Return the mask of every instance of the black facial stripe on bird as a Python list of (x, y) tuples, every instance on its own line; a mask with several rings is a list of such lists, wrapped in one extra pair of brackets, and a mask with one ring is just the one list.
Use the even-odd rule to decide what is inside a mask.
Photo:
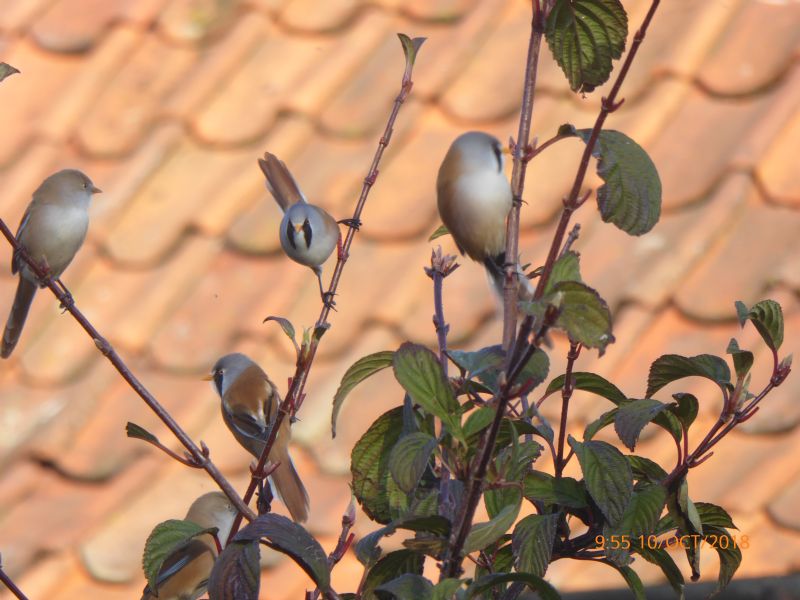
[(295, 240), (294, 235), (295, 232), (293, 224), (290, 220), (287, 219), (286, 229), (286, 233), (288, 240), (291, 245), (295, 250), (297, 249)]
[(223, 372), (220, 370), (216, 370), (213, 374), (213, 381), (216, 389), (220, 396), (222, 395)]
[(496, 160), (497, 160), (498, 172), (502, 172), (503, 167), (502, 154), (502, 150), (499, 144), (493, 144), (493, 150), (495, 154)]
[(312, 238), (312, 230), (308, 218), (304, 222), (302, 227), (306, 243), (306, 247), (310, 249)]

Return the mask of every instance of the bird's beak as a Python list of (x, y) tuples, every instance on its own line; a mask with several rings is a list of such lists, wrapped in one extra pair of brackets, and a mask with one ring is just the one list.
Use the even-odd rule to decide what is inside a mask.
[(201, 380), (206, 381), (212, 381), (214, 377), (213, 374), (208, 374), (202, 377), (201, 376)]
[(303, 228), (303, 224), (294, 224), (294, 228), (297, 233), (298, 233), (302, 232)]
[(91, 193), (93, 194), (102, 193), (102, 190), (96, 186), (95, 185), (91, 185), (93, 186), (90, 188)]

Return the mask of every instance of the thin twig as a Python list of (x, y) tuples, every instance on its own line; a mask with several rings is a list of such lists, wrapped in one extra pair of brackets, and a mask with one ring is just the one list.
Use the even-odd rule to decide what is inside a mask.
[(560, 479), (566, 462), (564, 458), (564, 452), (569, 402), (574, 391), (574, 383), (572, 375), (574, 364), (580, 354), (581, 346), (579, 343), (572, 342), (567, 356), (567, 362), (563, 389), (562, 390), (562, 406), (558, 438), (558, 449), (555, 464), (555, 477)]
[(72, 296), (61, 282), (53, 280), (45, 269), (33, 260), (22, 245), (18, 242), (4, 221), (0, 218), (0, 229), (21, 260), (30, 266), (35, 275), (49, 288), (59, 301), (64, 310), (68, 311), (92, 339), (99, 350), (111, 363), (130, 386), (145, 402), (186, 448), (197, 465), (207, 471), (211, 477), (228, 497), (240, 512), (250, 520), (254, 519), (256, 515), (246, 505), (233, 487), (201, 448), (197, 446), (162, 405), (155, 398), (131, 371), (108, 340), (104, 338), (86, 317), (77, 307)]
[[(390, 141), (395, 121), (402, 105), (410, 94), (413, 84), (411, 77), (413, 65), (407, 65), (402, 81), (400, 92), (395, 100), (383, 134), (379, 141), (371, 166), (365, 179), (352, 218), (348, 221), (351, 223), (339, 253), (330, 284), (325, 296), (329, 298), (335, 297), (343, 269), (347, 261), (353, 240), (361, 222), (360, 218), (369, 193), (379, 174), (378, 167), (384, 152)], [(261, 455), (254, 471), (257, 474), (262, 472), (283, 420), (293, 415), (297, 399), (302, 397), (307, 378), (315, 357), (320, 337), (313, 336), (306, 351), (301, 353), (286, 396), (280, 404), (275, 419), (272, 423)], [(333, 303), (324, 303), (314, 329), (327, 329), (329, 325), (328, 319)], [(255, 474), (249, 484), (244, 496), (244, 502), (249, 504), (258, 485), (259, 479)], [(234, 536), (241, 524), (241, 515), (237, 515), (232, 528), (229, 540)]]
[(3, 569), (0, 561), (0, 581), (15, 595), (18, 600), (28, 600), (27, 596), (22, 592), (19, 588)]
[[(355, 521), (355, 508), (352, 499), (346, 511), (342, 517), (342, 527), (340, 535), (335, 548), (328, 556), (328, 566), (330, 571), (341, 560), (351, 545), (354, 538), (354, 534), (350, 533)], [(310, 600), (317, 600), (322, 592), (317, 588), (312, 592), (307, 592), (306, 597)]]

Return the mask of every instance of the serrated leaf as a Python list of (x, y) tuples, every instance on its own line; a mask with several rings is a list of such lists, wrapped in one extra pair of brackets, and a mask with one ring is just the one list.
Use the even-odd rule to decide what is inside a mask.
[(126, 425), (126, 431), (127, 437), (135, 439), (140, 439), (152, 444), (159, 444), (159, 441), (157, 437), (142, 427), (132, 422), (128, 422)]
[(391, 516), (387, 492), (387, 481), (390, 477), (388, 465), (391, 450), (403, 432), (403, 407), (396, 407), (383, 414), (375, 421), (354, 446), (351, 455), (352, 490), (357, 500), (367, 515), (372, 519), (382, 524), (389, 523)]
[(14, 67), (4, 62), (0, 62), (0, 81), (1, 81), (13, 74), (21, 73), (20, 71)]
[(331, 420), (332, 432), (332, 437), (336, 437), (336, 422), (342, 405), (346, 397), (357, 385), (376, 373), (392, 365), (393, 351), (383, 351), (371, 354), (358, 360), (348, 368), (344, 375), (334, 396)]
[(466, 373), (467, 378), (472, 378), (481, 375), (487, 371), (497, 371), (503, 367), (505, 354), (501, 346), (497, 345), (482, 348), (476, 351), (469, 351), (449, 350), (448, 354), (455, 364)]
[(589, 441), (601, 430), (614, 422), (619, 409), (615, 408), (604, 413), (592, 422), (588, 424), (584, 430), (584, 436), (583, 434), (584, 441)]
[(557, 259), (553, 265), (552, 271), (544, 293), (545, 296), (552, 292), (555, 285), (562, 281), (573, 281), (582, 282), (580, 271), (580, 264), (579, 253), (572, 251), (568, 251)]
[(635, 551), (647, 561), (660, 567), (665, 576), (678, 597), (678, 600), (684, 600), (684, 594), (685, 580), (680, 570), (668, 552), (662, 548), (651, 548), (648, 546), (639, 546), (637, 541)]
[[(597, 173), (605, 183), (597, 191), (598, 205), (603, 221), (612, 223), (622, 230), (631, 235), (639, 236), (651, 230), (659, 220), (662, 200), (662, 187), (656, 167), (644, 149), (633, 140), (621, 132), (612, 130), (601, 130), (592, 153), (598, 160)], [(592, 129), (576, 130), (576, 135), (588, 143)]]
[(394, 579), (375, 588), (376, 595), (381, 599), (385, 598), (389, 600), (393, 598), (397, 600), (432, 600), (433, 596), (433, 584), (422, 576), (416, 574), (406, 573)]
[(393, 359), (394, 374), (397, 380), (416, 403), (429, 413), (439, 418), (453, 437), (465, 443), (460, 423), (460, 406), (449, 382), (443, 374), (439, 361), (429, 349), (406, 341), (395, 353)]
[(451, 234), (445, 225), (440, 225), (429, 237), (427, 242), (431, 242), (440, 237)]
[(269, 321), (273, 321), (279, 324), (284, 333), (292, 342), (297, 353), (300, 354), (300, 348), (296, 340), (296, 333), (293, 325), (288, 319), (276, 316), (268, 316), (263, 320), (263, 324)]
[(633, 492), (632, 471), (626, 458), (617, 448), (601, 441), (590, 441), (582, 443), (569, 436), (568, 440), (570, 445), (574, 450), (581, 466), (588, 492), (608, 521), (611, 525), (616, 525), (622, 517), (629, 503)]
[(783, 342), (784, 336), (784, 321), (781, 306), (773, 300), (764, 300), (751, 307), (747, 315), (748, 318), (756, 328), (768, 347), (775, 351), (779, 350)]
[[(631, 500), (620, 522), (615, 526), (606, 525), (603, 530), (604, 537), (608, 540), (615, 536), (626, 536), (632, 540), (651, 535), (658, 523), (666, 501), (667, 491), (661, 484), (639, 485), (632, 495)], [(606, 544), (604, 548), (608, 558), (622, 567), (630, 562), (629, 549), (621, 548), (615, 548), (610, 544)]]
[(233, 540), (245, 542), (263, 540), (271, 548), (289, 556), (305, 571), (323, 592), (327, 591), (330, 586), (330, 571), (326, 553), (314, 537), (309, 534), (303, 526), (286, 517), (272, 512), (260, 515), (237, 533)]
[(553, 56), (565, 74), (572, 90), (576, 92), (589, 93), (606, 81), (612, 70), (612, 60), (620, 58), (625, 46), (627, 35), (627, 15), (619, 0), (556, 0), (545, 25), (545, 36)]
[(576, 509), (587, 508), (588, 500), (586, 489), (583, 483), (569, 477), (556, 478), (545, 472), (533, 471), (525, 476), (523, 487), (524, 496), (531, 501), (535, 500), (548, 505), (556, 504)]
[(467, 589), (467, 599), (478, 598), (495, 587), (503, 584), (517, 582), (524, 583), (527, 587), (536, 592), (541, 600), (560, 600), (561, 598), (557, 591), (548, 583), (542, 578), (532, 574), (526, 573), (494, 573), (477, 578)]
[(516, 561), (516, 571), (524, 572), (543, 577), (550, 562), (559, 514), (548, 514), (546, 515), (530, 515), (524, 518), (516, 524), (512, 537), (512, 547)]
[(198, 536), (208, 533), (216, 533), (218, 528), (204, 528), (194, 522), (183, 520), (171, 519), (158, 524), (151, 532), (146, 541), (143, 553), (142, 561), (143, 571), (151, 590), (158, 590), (158, 576), (165, 562), (170, 556), (189, 545)]
[(730, 384), (730, 369), (724, 360), (716, 356), (705, 354), (689, 357), (672, 354), (668, 354), (660, 357), (653, 362), (650, 368), (648, 379), (648, 387), (645, 395), (648, 399), (655, 393), (673, 381), (692, 376), (704, 377), (713, 381), (723, 388), (726, 384)]
[(754, 356), (752, 352), (740, 349), (735, 338), (731, 338), (728, 346), (726, 352), (731, 355), (734, 363), (734, 368), (737, 378), (743, 378), (750, 370), (754, 361)]
[[(723, 529), (711, 526), (704, 527), (704, 539), (712, 545), (718, 554), (720, 562), (720, 568), (718, 578), (718, 583), (713, 593), (713, 595), (723, 590), (730, 582), (741, 563), (742, 559), (742, 553), (735, 540)], [(722, 543), (721, 539), (727, 539), (726, 543)]]
[(694, 395), (686, 393), (677, 393), (672, 395), (678, 404), (669, 406), (669, 409), (683, 425), (687, 431), (696, 418), (699, 410), (699, 402)]
[(611, 332), (611, 316), (608, 306), (595, 290), (580, 282), (564, 281), (554, 285), (554, 294), (560, 297), (559, 307), (560, 312), (554, 326), (564, 330), (572, 341), (578, 342), (587, 347), (599, 349), (601, 356), (607, 345), (615, 340)]
[(258, 600), (260, 588), (260, 550), (258, 541), (251, 542), (233, 542), (227, 545), (216, 561), (210, 575), (208, 586), (209, 600)]
[(646, 480), (654, 483), (658, 483), (664, 480), (667, 476), (666, 471), (659, 465), (653, 461), (645, 457), (631, 455), (627, 455), (626, 458), (631, 466), (634, 479), (641, 481)]
[(614, 419), (615, 429), (620, 439), (626, 447), (633, 451), (642, 429), (660, 413), (667, 408), (667, 405), (653, 399), (648, 398), (631, 401), (619, 407)]
[(404, 549), (389, 553), (378, 561), (370, 570), (365, 580), (362, 597), (366, 599), (377, 598), (374, 592), (376, 588), (405, 574), (411, 574), (422, 575), (424, 556), (408, 550)]
[(510, 528), (516, 519), (520, 509), (520, 504), (519, 502), (514, 505), (509, 505), (503, 508), (496, 517), (487, 522), (475, 524), (470, 531), (464, 544), (463, 552), (467, 554), (481, 550), (500, 539)]
[(463, 428), (464, 435), (468, 439), (478, 435), (490, 425), (494, 418), (495, 411), (492, 407), (483, 406), (471, 412), (465, 421)]
[(416, 487), (420, 479), (428, 466), (431, 455), (437, 443), (436, 439), (424, 432), (416, 432), (401, 438), (395, 445), (391, 452), (389, 462), (390, 473), (400, 489), (407, 493), (411, 493)]
[[(613, 384), (602, 377), (596, 374), (589, 372), (575, 372), (572, 374), (574, 381), (574, 389), (589, 392), (598, 395), (607, 399), (616, 405), (619, 405), (627, 401), (627, 396)], [(551, 381), (545, 393), (548, 395), (564, 387), (565, 375), (560, 375)]]

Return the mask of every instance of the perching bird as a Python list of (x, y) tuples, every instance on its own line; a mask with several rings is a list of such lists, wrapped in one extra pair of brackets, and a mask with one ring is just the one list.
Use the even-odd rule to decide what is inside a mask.
[[(225, 423), (239, 443), (257, 459), (261, 456), (268, 435), (271, 422), (275, 419), (281, 399), (277, 388), (262, 369), (248, 357), (240, 353), (233, 353), (224, 356), (217, 361), (206, 380), (212, 380), (215, 388), (221, 399), (222, 415)], [(296, 522), (307, 521), (309, 502), (307, 492), (289, 456), (288, 448), (291, 432), (289, 418), (283, 418), (277, 437), (268, 457), (270, 462), (279, 466), (270, 474), (281, 498)]]
[[(93, 194), (101, 192), (83, 172), (72, 169), (67, 169), (48, 176), (33, 194), (33, 198), (22, 218), (16, 237), (34, 261), (47, 268), (53, 279), (60, 277), (80, 248), (86, 236), (89, 220), (89, 203)], [(29, 266), (16, 255), (12, 257), (11, 273), (20, 273), (20, 280), (3, 335), (0, 357), (5, 358), (10, 356), (18, 341), (37, 288), (43, 286)]]
[[(451, 145), (440, 167), (437, 178), (437, 200), (440, 217), (454, 239), (461, 253), (484, 265), (495, 288), (502, 297), (503, 292), (506, 234), (506, 220), (512, 205), (512, 193), (510, 185), (503, 171), (505, 150), (496, 138), (483, 132), (472, 131), (460, 135)], [(520, 297), (532, 290), (529, 281), (520, 270)]]
[[(211, 571), (218, 553), (216, 544), (211, 534), (204, 534), (195, 538), (187, 545), (179, 549), (166, 559), (158, 575), (156, 595), (146, 584), (141, 600), (195, 600), (205, 593)], [(237, 513), (235, 508), (227, 497), (222, 492), (210, 492), (196, 499), (184, 519), (205, 528), (218, 527), (217, 538), (224, 547)]]
[(336, 220), (323, 209), (308, 202), (285, 164), (271, 153), (265, 153), (264, 158), (258, 161), (261, 169), (265, 175), (267, 187), (284, 213), (279, 232), (281, 244), (286, 254), (293, 260), (303, 265), (311, 267), (317, 276), (322, 297), (325, 298), (321, 276), (321, 266), (330, 256), (340, 239), (340, 232)]

